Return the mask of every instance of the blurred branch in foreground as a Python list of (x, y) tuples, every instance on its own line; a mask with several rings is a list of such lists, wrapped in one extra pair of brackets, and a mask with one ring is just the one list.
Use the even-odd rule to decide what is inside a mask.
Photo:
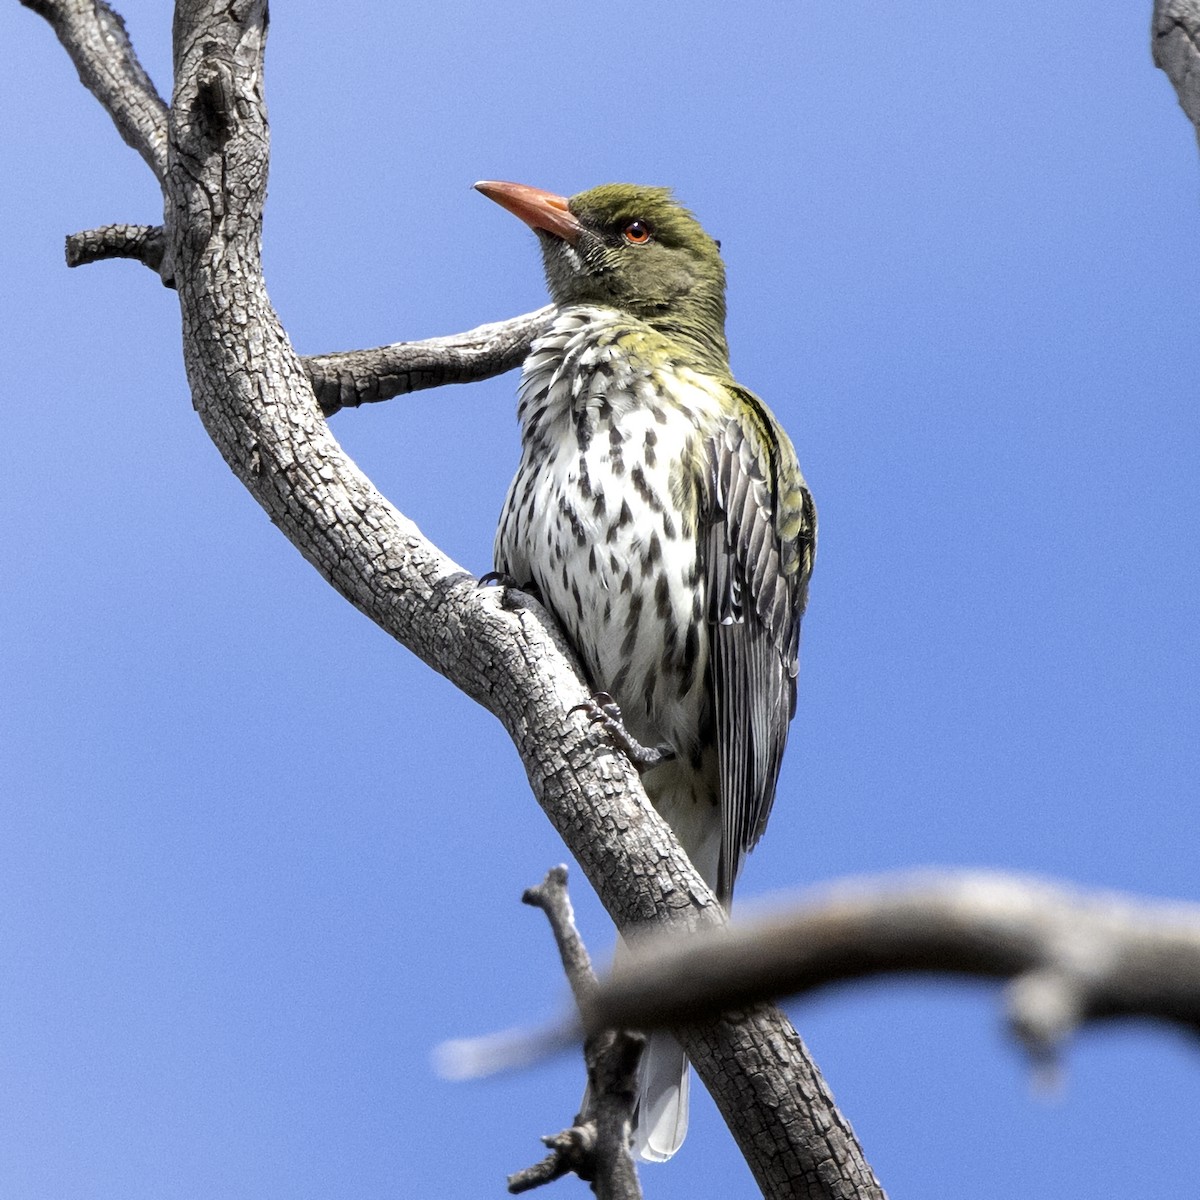
[[(809, 893), (786, 911), (683, 938), (677, 936), (644, 940), (620, 972), (603, 979), (581, 1000), (582, 1034), (606, 1029), (672, 1027), (765, 1000), (806, 994), (826, 985), (884, 974), (935, 974), (1008, 980), (1005, 1009), (1010, 1028), (1038, 1063), (1050, 1063), (1061, 1043), (1083, 1023), (1118, 1017), (1141, 1017), (1174, 1022), (1193, 1034), (1200, 1032), (1200, 905), (1148, 901), (1109, 892), (1086, 892), (1063, 884), (1001, 873), (928, 870), (920, 873), (849, 880)], [(562, 1028), (556, 1027), (556, 1040), (524, 1038), (528, 1049), (562, 1046)], [(476, 1057), (480, 1067), (502, 1061), (493, 1042), (489, 1054)]]

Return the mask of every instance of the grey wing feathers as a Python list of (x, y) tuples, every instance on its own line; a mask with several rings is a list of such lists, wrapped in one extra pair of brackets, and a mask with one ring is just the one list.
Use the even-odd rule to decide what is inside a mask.
[(742, 861), (761, 836), (769, 817), (795, 700), (799, 631), (815, 544), (816, 514), (788, 441), (756, 398), (744, 393), (751, 419), (732, 417), (709, 443), (711, 521), (705, 554), (709, 604), (712, 682), (721, 783), (722, 836), (718, 888), (719, 897), (727, 904)]

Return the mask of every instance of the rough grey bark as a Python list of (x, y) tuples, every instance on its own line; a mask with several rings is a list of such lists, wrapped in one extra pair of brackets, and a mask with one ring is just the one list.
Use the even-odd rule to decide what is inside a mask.
[[(648, 802), (626, 758), (595, 746), (585, 718), (569, 711), (587, 697), (567, 647), (536, 605), (508, 609), (501, 590), (481, 588), (380, 495), (330, 435), (305, 370), (271, 308), (260, 268), (260, 231), (269, 152), (261, 67), (267, 20), (265, 0), (179, 0), (175, 17), (175, 90), (167, 122), (163, 279), (178, 289), (186, 365), (196, 411), (226, 462), (285, 535), (344, 597), (502, 720), (522, 758), (535, 795), (624, 933), (650, 927), (692, 929), (723, 923), (723, 912)], [(760, 1005), (742, 1016), (710, 1021), (679, 1033), (767, 1197), (879, 1197), (883, 1193), (798, 1036), (778, 1010)], [(90, 0), (40, 0), (30, 6), (48, 18), (79, 66), (81, 77), (159, 175), (161, 112), (117, 18), (104, 4)]]
[(92, 0), (20, 0), (23, 5), (48, 20), (79, 73), (80, 80), (108, 112), (124, 141), (140, 154), (161, 184), (165, 177), (167, 158), (167, 107), (138, 60), (129, 39), (123, 19), (105, 3)]
[(521, 365), (530, 345), (553, 312), (549, 307), (506, 321), (487, 324), (461, 334), (415, 342), (399, 343), (379, 348), (308, 357), (303, 360), (311, 384), (323, 411), (329, 416), (340, 409), (388, 399), (417, 390), (492, 377)]
[(165, 235), (162, 226), (120, 224), (106, 226), (69, 235), (66, 240), (66, 262), (69, 267), (77, 267), (112, 258), (131, 258), (141, 262), (155, 272), (160, 272), (165, 250)]
[(1200, 143), (1200, 0), (1155, 0), (1152, 22), (1152, 52), (1154, 63), (1167, 74), (1176, 90), (1181, 107), (1196, 128), (1197, 138)]

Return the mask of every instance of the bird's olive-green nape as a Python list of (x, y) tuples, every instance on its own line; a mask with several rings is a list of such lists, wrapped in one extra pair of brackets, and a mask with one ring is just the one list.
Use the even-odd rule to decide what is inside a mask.
[(708, 369), (728, 370), (728, 351), (725, 335), (725, 273), (717, 243), (708, 235), (693, 214), (676, 201), (668, 189), (627, 184), (608, 184), (571, 196), (567, 205), (582, 227), (573, 245), (552, 234), (540, 232), (549, 290), (557, 304), (591, 304), (615, 308), (640, 318), (672, 339)]

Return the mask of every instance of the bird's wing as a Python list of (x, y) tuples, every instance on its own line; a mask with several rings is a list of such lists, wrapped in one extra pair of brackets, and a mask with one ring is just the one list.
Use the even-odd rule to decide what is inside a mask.
[(722, 834), (718, 892), (727, 903), (744, 856), (758, 840), (767, 824), (795, 701), (799, 632), (816, 545), (816, 512), (789, 441), (758, 397), (737, 387), (735, 413), (720, 425), (707, 444), (709, 529), (703, 553), (711, 632), (710, 666), (721, 779)]

